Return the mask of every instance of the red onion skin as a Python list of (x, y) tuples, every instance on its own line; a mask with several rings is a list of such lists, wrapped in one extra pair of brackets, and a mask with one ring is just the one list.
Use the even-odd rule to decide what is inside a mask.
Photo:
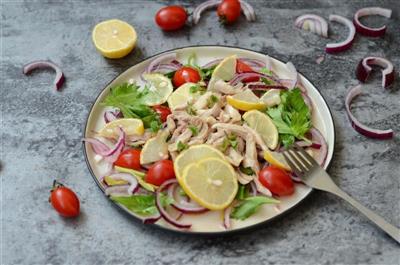
[(157, 222), (161, 217), (161, 215), (157, 215), (159, 216), (147, 217), (142, 219), (143, 224), (153, 224)]
[[(203, 213), (208, 211), (208, 209), (200, 206), (196, 207), (198, 208), (193, 208), (182, 206), (175, 202), (174, 202), (170, 205), (174, 208), (182, 213), (191, 214), (196, 214)], [(168, 196), (172, 197), (175, 201), (175, 195), (174, 197), (175, 191), (176, 187), (177, 189), (178, 184), (179, 183), (175, 182), (171, 184), (168, 189)]]
[(23, 72), (25, 75), (30, 74), (30, 72), (36, 69), (50, 68), (56, 71), (56, 76), (54, 80), (54, 84), (57, 91), (61, 88), (65, 81), (65, 76), (60, 67), (51, 61), (39, 60), (38, 61), (34, 61), (27, 64), (23, 66)]
[(326, 47), (325, 51), (330, 54), (342, 52), (349, 49), (349, 47), (350, 49), (354, 41), (353, 39), (352, 41), (345, 45), (337, 47)]
[(385, 26), (382, 28), (373, 30), (369, 30), (362, 27), (357, 23), (355, 19), (353, 19), (353, 22), (355, 26), (357, 33), (358, 33), (365, 36), (370, 37), (380, 37), (384, 35), (385, 35), (386, 31), (386, 26)]
[[(363, 66), (363, 61), (366, 60), (366, 64), (369, 65), (375, 65), (375, 64), (372, 59), (367, 60), (369, 59), (363, 58), (365, 59), (361, 59), (357, 66), (356, 72), (356, 76), (358, 80), (362, 82), (366, 82), (370, 74), (371, 70), (370, 70)], [(390, 87), (393, 83), (395, 78), (395, 73), (394, 68), (390, 73), (384, 74), (382, 71), (382, 80), (383, 78), (382, 85), (385, 89), (386, 88)]]

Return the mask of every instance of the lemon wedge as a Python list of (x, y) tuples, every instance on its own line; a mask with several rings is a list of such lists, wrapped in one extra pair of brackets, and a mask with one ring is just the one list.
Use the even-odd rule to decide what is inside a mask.
[(270, 89), (272, 90), (268, 90), (260, 99), (261, 101), (265, 103), (267, 107), (272, 107), (280, 104), (281, 101), (280, 96), (280, 90), (278, 89)]
[(169, 135), (169, 131), (163, 130), (165, 131), (160, 131), (156, 136), (148, 140), (144, 145), (140, 154), (140, 164), (147, 164), (168, 158), (168, 145), (166, 141)]
[(202, 206), (211, 210), (221, 210), (229, 206), (234, 199), (238, 190), (238, 184), (233, 167), (227, 162), (218, 158), (208, 158), (195, 163), (194, 163), (185, 168), (180, 184), (182, 188), (188, 196)]
[(269, 116), (257, 110), (252, 110), (245, 113), (242, 117), (249, 127), (253, 129), (258, 132), (266, 144), (270, 149), (275, 149), (278, 144), (279, 136), (278, 131), (275, 125)]
[(208, 90), (213, 90), (213, 88), (215, 84), (218, 80), (229, 81), (235, 76), (236, 72), (237, 57), (236, 55), (232, 55), (223, 59), (216, 67), (213, 72), (210, 80), (208, 86)]
[(191, 93), (191, 89), (193, 86), (197, 86), (197, 84), (188, 82), (182, 85), (175, 90), (169, 97), (167, 101), (170, 109), (173, 110), (179, 106), (181, 106), (189, 101), (191, 101), (200, 97), (200, 93), (196, 92), (197, 93)]
[(127, 136), (136, 135), (142, 135), (144, 132), (144, 128), (143, 123), (141, 119), (131, 118), (123, 118), (121, 119), (117, 119), (112, 121), (108, 123), (99, 131), (99, 135), (108, 138), (118, 138), (118, 137), (120, 133), (119, 128), (123, 129), (123, 130)]
[(291, 169), (289, 165), (287, 163), (283, 155), (280, 153), (267, 150), (264, 153), (264, 159), (272, 165), (276, 166), (287, 171), (291, 171)]
[(132, 26), (125, 22), (117, 19), (110, 19), (102, 22), (96, 25), (92, 33), (92, 39), (94, 44), (96, 48), (104, 57), (113, 59), (120, 58), (124, 57), (132, 51), (136, 44), (137, 39), (137, 35), (135, 30)]
[(255, 109), (260, 110), (262, 110), (266, 108), (266, 104), (259, 99), (251, 90), (247, 89), (245, 90), (232, 96), (228, 96), (227, 99), (227, 103), (234, 107), (235, 108), (243, 111), (247, 111)]
[(165, 76), (161, 74), (144, 74), (143, 77), (148, 83), (150, 85), (148, 88), (149, 90), (145, 97), (144, 101), (146, 105), (151, 106), (162, 104), (166, 102), (168, 98), (171, 94), (173, 90), (173, 87), (171, 82), (170, 79)]

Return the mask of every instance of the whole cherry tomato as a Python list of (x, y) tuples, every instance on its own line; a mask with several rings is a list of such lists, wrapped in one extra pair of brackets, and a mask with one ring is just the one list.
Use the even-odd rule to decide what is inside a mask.
[(145, 181), (154, 185), (159, 186), (166, 180), (175, 178), (175, 175), (173, 163), (171, 160), (161, 160), (152, 165), (149, 169), (145, 178)]
[(187, 13), (183, 7), (179, 6), (168, 6), (163, 8), (162, 8), (156, 13), (155, 20), (158, 26), (162, 29), (166, 31), (170, 31), (175, 30), (182, 28), (185, 24), (188, 16)]
[(76, 194), (70, 189), (64, 186), (56, 181), (54, 181), (49, 200), (53, 207), (61, 216), (66, 217), (75, 217), (79, 215), (80, 211), (80, 205), (79, 200)]
[[(239, 73), (251, 73), (255, 72), (251, 67), (242, 61), (241, 60), (237, 60), (236, 68), (236, 72)], [(248, 77), (243, 79), (242, 81), (246, 83), (251, 82), (255, 82), (259, 81), (260, 78), (255, 76), (256, 77)]]
[(281, 196), (290, 195), (294, 193), (294, 184), (289, 174), (285, 171), (275, 166), (267, 166), (260, 171), (258, 175), (260, 182), (274, 194)]
[(200, 81), (201, 79), (201, 77), (198, 71), (197, 70), (190, 67), (187, 67), (185, 66), (176, 71), (173, 77), (173, 83), (175, 87), (178, 87), (188, 82), (196, 83)]
[(219, 5), (217, 11), (217, 13), (219, 17), (221, 22), (225, 24), (230, 24), (234, 22), (239, 18), (241, 11), (241, 5), (239, 1), (240, 0), (223, 0)]
[(127, 168), (138, 170), (142, 169), (141, 168), (140, 161), (140, 156), (141, 150), (137, 149), (127, 149), (122, 152), (114, 163), (114, 165), (122, 167)]
[(156, 105), (158, 106), (153, 106), (153, 108), (159, 115), (162, 122), (165, 122), (167, 118), (167, 116), (171, 114), (171, 110), (168, 107), (160, 105)]

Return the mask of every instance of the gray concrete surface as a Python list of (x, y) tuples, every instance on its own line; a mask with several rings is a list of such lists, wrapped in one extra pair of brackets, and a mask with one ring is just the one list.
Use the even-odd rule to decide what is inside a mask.
[[(171, 234), (138, 224), (119, 211), (103, 196), (90, 175), (85, 163), (80, 142), (87, 114), (96, 96), (111, 79), (132, 65), (150, 55), (176, 47), (200, 44), (214, 44), (238, 46), (267, 53), (283, 60), (291, 60), (321, 91), (332, 109), (337, 131), (335, 156), (329, 172), (344, 190), (394, 224), (400, 226), (400, 195), (399, 190), (400, 132), (399, 79), (391, 91), (381, 90), (379, 71), (365, 89), (369, 92), (356, 101), (355, 112), (359, 119), (379, 128), (393, 128), (397, 134), (393, 140), (377, 141), (365, 138), (354, 131), (347, 122), (344, 110), (344, 96), (348, 88), (358, 83), (354, 75), (355, 64), (363, 57), (373, 55), (383, 56), (391, 60), (396, 68), (400, 68), (399, 1), (287, 1), (283, 0), (261, 1), (248, 0), (256, 7), (258, 21), (250, 24), (242, 18), (236, 25), (227, 28), (219, 26), (214, 11), (207, 12), (196, 27), (188, 28), (178, 32), (164, 33), (154, 25), (153, 16), (160, 7), (172, 3), (180, 3), (191, 9), (196, 1), (120, 1), (1, 1), (1, 103), (2, 108), (1, 195), (1, 264), (303, 264), (399, 264), (400, 254), (398, 245), (354, 210), (338, 199), (322, 192), (315, 192), (299, 207), (282, 218), (258, 230), (225, 238), (197, 238)], [(295, 29), (292, 24), (297, 15), (313, 12), (327, 18), (329, 14), (340, 14), (350, 18), (358, 8), (375, 5), (393, 8), (393, 19), (369, 18), (366, 23), (388, 24), (388, 32), (384, 38), (369, 38), (357, 36), (353, 47), (348, 51), (335, 55), (327, 55), (320, 66), (314, 61), (324, 53), (324, 45), (329, 41), (336, 41), (346, 36), (346, 28), (336, 23), (330, 23), (332, 39), (326, 40), (312, 34)], [(106, 60), (96, 52), (91, 41), (91, 30), (96, 23), (109, 18), (120, 18), (135, 26), (139, 36), (138, 46), (132, 54), (122, 60)], [(82, 214), (77, 220), (64, 220), (53, 211), (47, 201), (51, 184), (54, 177), (73, 188), (81, 198)], [(37, 59), (51, 59), (64, 69), (68, 81), (61, 92), (54, 91), (51, 84), (54, 74), (50, 71), (40, 71), (26, 78), (20, 71), (25, 63)]]

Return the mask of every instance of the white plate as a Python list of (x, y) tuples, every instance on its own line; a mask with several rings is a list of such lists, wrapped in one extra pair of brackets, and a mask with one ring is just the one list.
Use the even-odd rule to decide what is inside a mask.
[[(202, 214), (186, 215), (180, 221), (192, 223), (192, 228), (189, 230), (179, 230), (160, 219), (155, 225), (170, 230), (188, 233), (216, 234), (242, 230), (245, 228), (252, 228), (259, 224), (263, 224), (291, 209), (307, 197), (313, 189), (297, 183), (294, 195), (280, 198), (279, 208), (271, 205), (263, 205), (256, 214), (244, 221), (240, 221), (232, 220), (232, 228), (227, 231), (222, 225), (222, 213), (218, 211), (211, 211)], [(308, 93), (313, 103), (313, 124), (324, 136), (328, 144), (328, 152), (325, 167), (328, 167), (334, 151), (335, 131), (332, 116), (326, 102), (316, 87), (301, 74), (301, 80)], [(104, 125), (103, 116), (105, 109), (100, 104), (108, 93), (110, 88), (117, 85), (130, 80), (140, 80), (140, 75), (146, 67), (158, 54), (131, 67), (113, 80), (104, 88), (94, 103), (88, 117), (84, 134), (84, 138), (93, 136), (92, 132), (97, 131)], [(192, 47), (179, 48), (172, 51), (178, 54), (178, 60), (182, 62), (186, 62), (188, 57), (194, 53), (197, 55), (199, 66), (216, 59), (221, 58), (235, 54), (239, 57), (251, 58), (265, 60), (265, 55), (257, 52), (239, 48), (220, 46), (196, 46)], [(89, 144), (84, 144), (84, 150), (88, 167), (100, 188), (104, 190), (99, 180), (102, 176), (103, 168), (101, 163), (96, 163), (94, 159), (95, 154), (89, 146)], [(286, 78), (287, 72), (284, 63), (276, 59), (272, 58), (274, 72), (278, 74), (281, 78)], [(130, 214), (136, 218), (141, 219), (141, 217), (136, 215), (119, 205)], [(167, 51), (163, 53), (173, 52)]]

